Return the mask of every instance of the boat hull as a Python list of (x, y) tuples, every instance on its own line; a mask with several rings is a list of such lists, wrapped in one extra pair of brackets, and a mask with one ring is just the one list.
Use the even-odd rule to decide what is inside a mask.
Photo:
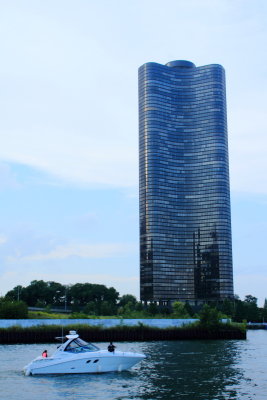
[(118, 352), (101, 354), (101, 352), (98, 353), (90, 354), (83, 354), (79, 357), (71, 358), (67, 357), (63, 360), (58, 358), (39, 358), (31, 362), (31, 363), (24, 367), (24, 371), (25, 375), (61, 374), (79, 374), (100, 373), (126, 370), (132, 367), (146, 357), (143, 354)]

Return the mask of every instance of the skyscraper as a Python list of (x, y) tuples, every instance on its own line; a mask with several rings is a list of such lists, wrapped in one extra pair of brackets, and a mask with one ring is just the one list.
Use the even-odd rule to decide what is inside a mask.
[(191, 61), (171, 61), (165, 65), (154, 63), (147, 63), (139, 68), (139, 158), (140, 180), (140, 273), (141, 301), (155, 301), (165, 304), (178, 300), (195, 304), (207, 301), (219, 301), (233, 296), (232, 250), (227, 129), (225, 82), (225, 74), (222, 66), (215, 64), (197, 67)]

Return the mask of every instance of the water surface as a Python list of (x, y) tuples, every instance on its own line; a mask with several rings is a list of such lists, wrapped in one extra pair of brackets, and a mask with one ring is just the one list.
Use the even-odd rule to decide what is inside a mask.
[[(131, 350), (145, 353), (148, 357), (128, 372), (87, 375), (70, 375), (25, 377), (22, 373), (23, 366), (37, 356), (46, 348), (51, 355), (56, 346), (52, 344), (42, 345), (0, 345), (0, 400), (21, 400), (54, 400), (65, 399), (69, 400), (80, 399), (122, 400), (137, 399), (155, 400), (160, 399), (212, 400), (221, 399), (263, 400), (267, 398), (267, 330), (248, 331), (248, 339), (244, 341), (231, 340), (209, 341), (180, 341), (129, 343), (116, 343), (118, 350)], [(104, 348), (107, 344), (98, 344)]]

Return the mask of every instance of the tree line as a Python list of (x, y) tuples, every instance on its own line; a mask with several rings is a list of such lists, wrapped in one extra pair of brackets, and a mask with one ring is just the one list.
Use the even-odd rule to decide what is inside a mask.
[[(183, 303), (176, 300), (171, 307), (163, 307), (153, 303), (146, 305), (138, 301), (135, 296), (128, 294), (122, 296), (112, 287), (109, 288), (104, 285), (87, 283), (78, 283), (71, 285), (63, 285), (57, 282), (51, 281), (35, 280), (25, 287), (19, 285), (15, 287), (0, 299), (0, 318), (19, 318), (18, 314), (22, 317), (26, 315), (28, 307), (35, 307), (47, 309), (59, 309), (73, 313), (82, 313), (86, 316), (99, 316), (103, 315), (108, 316), (117, 315), (130, 318), (139, 318), (151, 316), (181, 318), (198, 318), (203, 307), (193, 307), (188, 303)], [(221, 317), (229, 317), (235, 322), (267, 322), (267, 300), (265, 300), (264, 307), (261, 308), (257, 306), (257, 298), (251, 295), (247, 295), (244, 300), (239, 299), (236, 295), (234, 299), (227, 299), (222, 302), (213, 303), (209, 303), (209, 307), (215, 309)]]
[(26, 288), (19, 285), (15, 287), (5, 295), (5, 299), (9, 299), (13, 301), (22, 301), (26, 303), (28, 307), (47, 308), (55, 308), (64, 310), (79, 311), (86, 308), (86, 312), (98, 315), (103, 314), (113, 314), (116, 310), (117, 305), (119, 298), (119, 293), (112, 287), (108, 288), (104, 285), (87, 283), (78, 283), (71, 285), (63, 285), (57, 282), (51, 281), (46, 282), (42, 280), (34, 280)]
[(251, 295), (246, 295), (243, 301), (237, 296), (232, 300), (228, 299), (221, 303), (217, 305), (217, 309), (222, 313), (232, 318), (233, 321), (238, 322), (243, 322), (243, 321), (260, 323), (267, 322), (267, 300), (266, 298), (263, 307), (258, 307), (257, 302), (257, 298)]

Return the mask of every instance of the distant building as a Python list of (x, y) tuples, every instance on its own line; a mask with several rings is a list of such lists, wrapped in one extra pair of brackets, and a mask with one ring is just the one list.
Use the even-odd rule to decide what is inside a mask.
[(139, 101), (140, 215), (140, 281), (142, 301), (154, 301), (167, 304), (175, 300), (186, 301), (192, 304), (201, 303), (205, 301), (219, 301), (233, 296), (232, 250), (227, 131), (225, 87), (225, 74), (222, 66), (215, 64), (198, 67), (188, 61), (173, 61), (166, 64), (148, 63), (139, 68)]

